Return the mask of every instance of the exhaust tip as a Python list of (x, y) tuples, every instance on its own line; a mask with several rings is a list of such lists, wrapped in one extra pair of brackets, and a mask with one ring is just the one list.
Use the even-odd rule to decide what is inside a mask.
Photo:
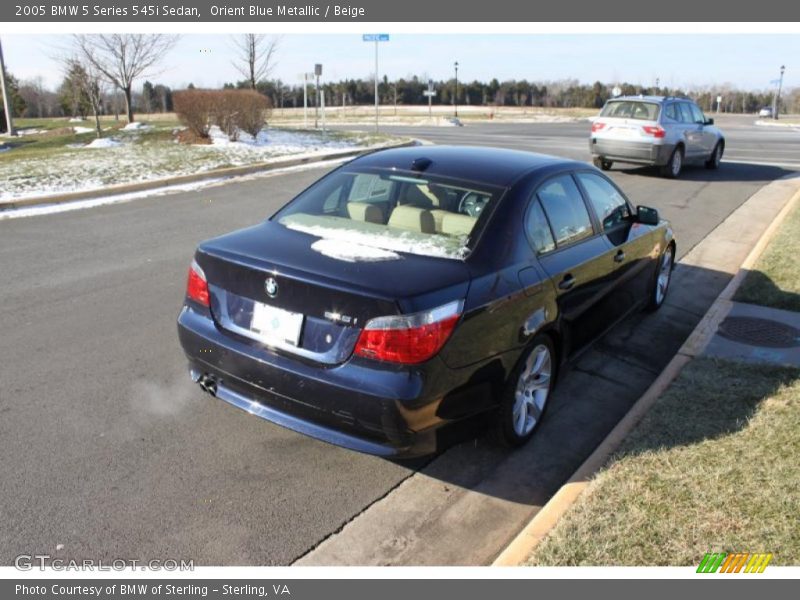
[(203, 391), (213, 396), (216, 396), (217, 390), (217, 384), (215, 380), (211, 375), (203, 374), (198, 378), (197, 382)]

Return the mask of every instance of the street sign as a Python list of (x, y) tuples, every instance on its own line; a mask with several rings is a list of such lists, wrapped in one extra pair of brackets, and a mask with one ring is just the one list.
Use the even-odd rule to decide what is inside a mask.
[(390, 38), (389, 34), (381, 33), (383, 34), (363, 34), (361, 39), (365, 42), (373, 42), (375, 45), (375, 62), (374, 85), (375, 109), (375, 129), (377, 134), (379, 127), (379, 105), (378, 82), (379, 78), (378, 59), (378, 50), (379, 42), (388, 42)]
[(322, 75), (322, 64), (315, 64), (315, 76), (319, 77), (320, 76)]
[(423, 95), (427, 97), (435, 97), (437, 94), (438, 93), (434, 90), (425, 90), (424, 92), (423, 90)]
[(718, 104), (722, 102), (723, 99), (721, 95), (718, 95), (716, 100)]

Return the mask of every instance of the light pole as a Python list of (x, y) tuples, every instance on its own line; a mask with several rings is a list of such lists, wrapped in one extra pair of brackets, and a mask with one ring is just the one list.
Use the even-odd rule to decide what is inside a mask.
[(774, 96), (773, 101), (772, 113), (774, 121), (778, 119), (778, 115), (780, 103), (780, 97), (782, 89), (782, 83), (785, 70), (785, 65), (781, 65), (780, 70), (780, 75), (777, 92)]
[(455, 92), (453, 100), (454, 104), (454, 115), (457, 119), (458, 115), (458, 68), (459, 64), (457, 61), (454, 63), (455, 73)]

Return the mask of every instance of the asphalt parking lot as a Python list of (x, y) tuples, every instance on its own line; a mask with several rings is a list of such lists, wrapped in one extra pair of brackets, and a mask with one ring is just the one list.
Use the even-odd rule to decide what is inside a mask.
[[(429, 534), (447, 544), (447, 528), (459, 525), (442, 517), (460, 490), (478, 489), (497, 503), (481, 509), (486, 531), (474, 532), (488, 542), (476, 548), (453, 548), (450, 555), (422, 549), (424, 538), (395, 532), (380, 551), (398, 558), (396, 562), (481, 562), (491, 559), (493, 549), (564, 481), (653, 379), (726, 278), (712, 278), (703, 290), (674, 287), (664, 322), (656, 327), (638, 317), (612, 331), (564, 380), (539, 437), (520, 454), (501, 452), (482, 439), (453, 448), (427, 464), (399, 464), (333, 447), (261, 421), (205, 395), (189, 382), (174, 324), (182, 300), (187, 266), (198, 241), (263, 219), (326, 170), (313, 169), (229, 183), (196, 191), (53, 215), (0, 221), (0, 450), (4, 459), (0, 465), (0, 564), (11, 564), (17, 554), (44, 553), (63, 558), (195, 559), (196, 564), (290, 564), (313, 549), (378, 500), (392, 493), (419, 468), (443, 490), (439, 497), (421, 495), (409, 510), (429, 515)], [(636, 204), (652, 205), (673, 222), (681, 257), (764, 184), (800, 168), (800, 131), (752, 126), (752, 118), (717, 121), (727, 135), (728, 149), (720, 171), (690, 168), (676, 181), (661, 179), (651, 169), (616, 167), (610, 173)], [(570, 124), (475, 124), (460, 128), (398, 128), (398, 132), (444, 143), (496, 145), (544, 152), (587, 160), (587, 123)], [(631, 365), (624, 377), (608, 377), (599, 366), (610, 356)], [(614, 399), (612, 403), (593, 407), (585, 398), (587, 388)], [(680, 293), (693, 296), (681, 306)]]

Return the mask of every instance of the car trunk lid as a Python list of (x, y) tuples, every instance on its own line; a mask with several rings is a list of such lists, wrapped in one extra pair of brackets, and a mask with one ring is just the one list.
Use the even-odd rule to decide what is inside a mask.
[(197, 259), (207, 278), (211, 299), (211, 312), (218, 325), (227, 331), (292, 355), (320, 363), (337, 364), (349, 358), (365, 322), (372, 318), (424, 310), (451, 300), (465, 297), (469, 281), (468, 269), (462, 261), (397, 253), (394, 259), (371, 262), (350, 262), (333, 258), (311, 248), (318, 237), (288, 229), (277, 223), (269, 221), (204, 243), (198, 251)]

